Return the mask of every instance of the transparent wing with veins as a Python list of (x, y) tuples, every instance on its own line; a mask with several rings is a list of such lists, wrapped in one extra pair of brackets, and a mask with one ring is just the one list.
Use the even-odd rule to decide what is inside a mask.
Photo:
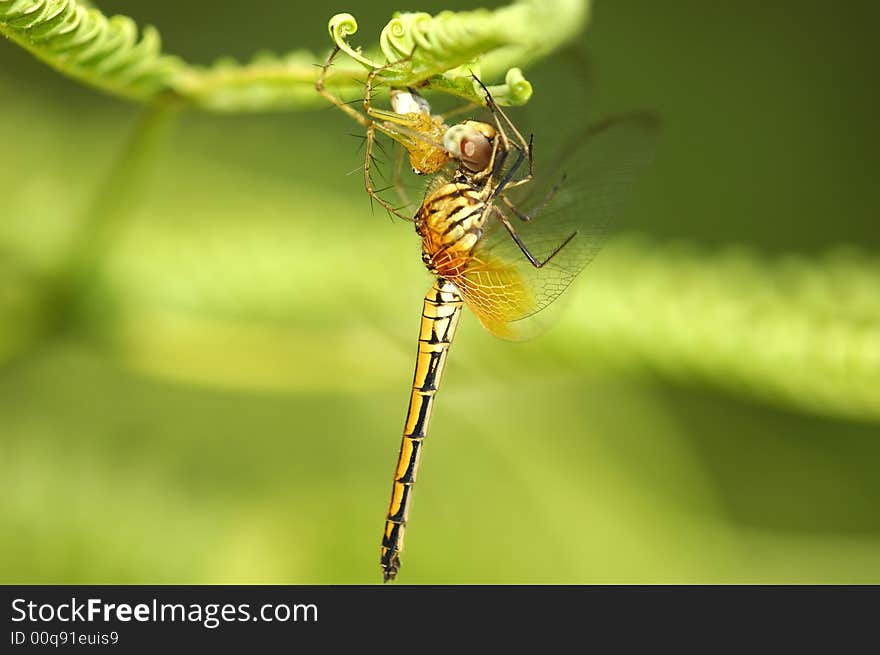
[(650, 161), (657, 128), (657, 119), (651, 114), (632, 114), (610, 119), (585, 130), (554, 155), (536, 162), (533, 180), (496, 198), (493, 204), (507, 215), (525, 245), (538, 261), (542, 261), (574, 233), (573, 238), (541, 268), (533, 266), (500, 222), (493, 218), (463, 273), (451, 281), (460, 289), (467, 304), (489, 331), (502, 338), (517, 339), (532, 336), (537, 324), (529, 320), (559, 297), (604, 244), (610, 226), (620, 212), (633, 184)]

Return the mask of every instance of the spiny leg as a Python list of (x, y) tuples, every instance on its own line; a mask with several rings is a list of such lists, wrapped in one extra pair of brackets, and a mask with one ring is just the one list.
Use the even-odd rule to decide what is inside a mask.
[[(392, 126), (375, 122), (369, 117), (362, 114), (340, 98), (334, 95), (328, 91), (325, 84), (326, 76), (333, 61), (341, 50), (337, 45), (332, 51), (325, 63), (321, 66), (321, 70), (315, 84), (316, 90), (329, 101), (352, 118), (362, 126), (369, 129), (370, 127), (383, 133), (395, 140), (407, 146), (412, 142), (412, 138), (408, 134), (397, 131)], [(369, 73), (365, 99), (366, 106), (369, 106), (369, 96), (375, 76), (379, 71), (384, 70), (387, 66), (374, 70)], [(366, 161), (370, 162), (372, 140), (367, 143)], [(383, 112), (382, 116), (388, 114), (399, 116), (390, 112)], [(402, 120), (402, 124), (406, 125), (409, 121)]]
[[(364, 115), (326, 89), (325, 81), (329, 68), (341, 49), (337, 46), (331, 53), (323, 65), (315, 84), (316, 89), (321, 95), (364, 127), (374, 125), (375, 129), (400, 143), (410, 151), (418, 143), (424, 144), (442, 149), (442, 145), (438, 142), (423, 135), (419, 132), (420, 121), (405, 114), (400, 114), (390, 111), (373, 108), (371, 104), (372, 89), (376, 86), (375, 77), (384, 70), (407, 60), (408, 58), (374, 69), (369, 73), (365, 87), (364, 105), (368, 115)], [(400, 127), (395, 130), (395, 125)]]
[[(414, 98), (415, 106), (411, 103), (399, 107), (395, 102), (394, 93), (405, 93), (399, 89), (391, 89), (391, 110), (373, 107), (374, 90), (382, 83), (376, 81), (377, 76), (384, 70), (408, 60), (411, 56), (373, 70), (367, 76), (363, 104), (365, 113), (375, 121), (376, 129), (401, 145), (407, 150), (414, 171), (419, 174), (435, 173), (446, 165), (450, 159), (441, 142), (443, 135), (448, 129), (441, 117), (432, 115), (429, 106), (414, 89), (407, 87), (408, 91)], [(401, 195), (408, 202), (406, 194)], [(398, 194), (401, 188), (397, 185)]]
[[(403, 137), (385, 125), (379, 124), (372, 120), (370, 116), (365, 116), (340, 98), (329, 92), (326, 88), (325, 82), (328, 71), (333, 61), (340, 51), (338, 45), (331, 53), (325, 63), (321, 66), (321, 70), (315, 84), (316, 90), (329, 101), (351, 117), (363, 127), (367, 127), (372, 124), (381, 132), (403, 143)], [(373, 80), (378, 72), (388, 67), (387, 65), (371, 71), (368, 77), (369, 81), (366, 85), (365, 106), (370, 106), (368, 98), (372, 88)], [(405, 125), (410, 123), (405, 116), (385, 111), (371, 109), (370, 113), (378, 113), (376, 117), (386, 119), (390, 116), (403, 118), (405, 120), (395, 121)]]
[(337, 46), (333, 50), (323, 65), (315, 84), (316, 90), (324, 97), (363, 126), (366, 127), (370, 125), (372, 121), (345, 102), (340, 98), (332, 94), (326, 89), (325, 82), (327, 73), (334, 59), (341, 49)]
[(405, 145), (413, 139), (409, 134), (395, 131), (393, 126), (376, 122), (370, 118), (379, 118), (406, 126), (415, 127), (419, 126), (406, 116), (385, 110), (378, 110), (371, 107), (370, 98), (376, 75), (394, 64), (388, 64), (373, 70), (369, 73), (365, 87), (364, 105), (369, 111), (369, 117), (363, 114), (338, 97), (329, 92), (326, 88), (325, 82), (328, 71), (333, 61), (340, 51), (338, 45), (333, 50), (323, 65), (315, 84), (316, 89), (321, 95), (364, 127), (374, 124), (376, 129), (390, 137)]
[(405, 220), (411, 220), (411, 217), (407, 216), (399, 211), (400, 210), (379, 195), (379, 190), (374, 189), (371, 177), (372, 151), (375, 140), (375, 133), (376, 125), (371, 121), (367, 128), (364, 168), (364, 175), (365, 189), (372, 199), (374, 199), (388, 212)]
[[(408, 58), (371, 70), (366, 79), (363, 107), (368, 116), (375, 117), (387, 117), (387, 112), (378, 112), (372, 108), (372, 98), (373, 90), (376, 85), (375, 80), (377, 75), (393, 66), (408, 60), (412, 55)], [(374, 198), (388, 211), (406, 220), (411, 220), (411, 218), (403, 214), (389, 203), (380, 197), (372, 187), (369, 175), (369, 164), (371, 160), (370, 150), (373, 144), (380, 144), (375, 139), (371, 129), (368, 129), (367, 150), (365, 162), (365, 172), (367, 192)], [(395, 160), (392, 184), (405, 208), (410, 205), (410, 200), (402, 183), (401, 172), (404, 150), (399, 149)], [(406, 118), (401, 115), (401, 119)]]
[[(394, 189), (401, 203), (399, 209), (412, 206), (412, 202), (408, 192), (403, 183), (402, 173), (404, 160), (407, 150), (399, 145), (393, 149), (395, 150), (391, 182), (390, 186), (383, 189), (374, 189), (375, 193), (380, 193), (390, 188)], [(388, 158), (388, 153), (381, 141), (374, 138), (372, 144), (380, 149), (385, 157)], [(367, 136), (363, 137), (364, 145), (367, 141)], [(412, 217), (407, 216), (406, 219), (411, 221)]]
[[(366, 78), (365, 91), (363, 102), (364, 110), (368, 115), (379, 118), (384, 118), (387, 112), (376, 112), (376, 116), (372, 113), (376, 111), (372, 107), (372, 95), (374, 87), (378, 86), (375, 81), (376, 77), (385, 71), (398, 65), (407, 62), (411, 60), (412, 54), (395, 62), (389, 62), (382, 66), (371, 70)], [(402, 118), (406, 118), (404, 115), (393, 113)]]
[(365, 86), (365, 91), (363, 101), (364, 112), (372, 118), (390, 122), (408, 127), (413, 130), (417, 130), (419, 126), (419, 120), (410, 116), (409, 114), (402, 114), (392, 111), (377, 109), (372, 106), (372, 102), (373, 90), (381, 84), (376, 82), (376, 77), (385, 71), (406, 62), (410, 61), (412, 57), (412, 53), (406, 57), (371, 70), (367, 76)]
[(521, 251), (535, 268), (541, 268), (551, 261), (577, 234), (577, 231), (573, 232), (542, 261), (539, 261), (529, 250), (519, 236), (507, 217), (497, 206), (493, 206), (493, 210), (498, 218), (507, 230)]
[[(411, 218), (403, 214), (390, 203), (384, 200), (373, 186), (371, 179), (371, 167), (373, 160), (373, 145), (379, 143), (375, 141), (375, 129), (377, 129), (395, 139), (396, 133), (376, 123), (327, 90), (325, 84), (326, 75), (334, 59), (341, 49), (335, 47), (322, 67), (316, 83), (316, 90), (323, 96), (359, 123), (366, 128), (364, 171), (365, 185), (367, 193), (388, 211), (406, 220), (411, 220)], [(364, 102), (365, 108), (369, 108), (372, 89), (376, 74), (387, 68), (386, 66), (370, 72), (367, 79)], [(400, 191), (403, 186), (396, 182), (395, 187)]]

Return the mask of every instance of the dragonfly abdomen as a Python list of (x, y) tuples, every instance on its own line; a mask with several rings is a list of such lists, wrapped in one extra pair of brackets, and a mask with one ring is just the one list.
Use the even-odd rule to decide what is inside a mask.
[(406, 417), (402, 443), (395, 472), (391, 498), (382, 541), (381, 562), (386, 582), (394, 578), (400, 566), (399, 554), (403, 547), (403, 539), (411, 498), (412, 488), (416, 480), (423, 441), (426, 435), (435, 394), (439, 385), (448, 352), (461, 312), (462, 300), (455, 285), (439, 277), (425, 297), (420, 327), (418, 351), (410, 402)]

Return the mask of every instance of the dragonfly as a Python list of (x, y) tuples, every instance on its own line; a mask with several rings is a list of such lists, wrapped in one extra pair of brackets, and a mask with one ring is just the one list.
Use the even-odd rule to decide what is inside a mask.
[[(570, 138), (560, 150), (544, 160), (547, 168), (535, 166), (533, 137), (526, 139), (477, 78), (492, 122), (467, 120), (448, 126), (445, 117), (432, 116), (428, 103), (414, 89), (392, 91), (392, 111), (377, 110), (370, 105), (372, 79), (368, 79), (364, 115), (342, 102), (338, 105), (368, 129), (368, 145), (377, 130), (403, 145), (416, 172), (434, 175), (412, 220), (421, 242), (421, 260), (435, 279), (423, 302), (414, 375), (382, 538), (380, 560), (385, 582), (395, 579), (401, 566), (400, 555), (431, 413), (463, 307), (467, 306), (489, 333), (511, 341), (530, 337), (546, 327), (543, 310), (556, 301), (600, 250), (635, 181), (650, 162), (659, 121), (653, 113), (634, 113), (614, 117), (584, 128)], [(374, 193), (367, 171), (364, 182), (371, 197)]]

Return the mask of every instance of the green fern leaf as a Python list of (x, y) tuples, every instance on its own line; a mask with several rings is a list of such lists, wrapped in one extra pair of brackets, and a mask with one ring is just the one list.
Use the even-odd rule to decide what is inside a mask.
[[(260, 55), (244, 65), (224, 58), (209, 68), (192, 66), (178, 58), (162, 53), (158, 30), (148, 25), (140, 31), (133, 20), (125, 16), (107, 17), (84, 0), (0, 0), (0, 33), (63, 74), (113, 95), (144, 102), (163, 96), (176, 97), (206, 110), (232, 112), (306, 108), (321, 102), (313, 87), (322, 57), (300, 50), (284, 55)], [(489, 87), (499, 104), (523, 104), (531, 95), (531, 86), (518, 69), (556, 49), (582, 30), (589, 16), (589, 0), (521, 0), (501, 9), (441, 13), (435, 16), (423, 13), (398, 13), (385, 27), (373, 52), (384, 61), (374, 62), (344, 40), (358, 29), (350, 14), (339, 14), (330, 21), (331, 35), (354, 61), (334, 66), (326, 82), (341, 91), (359, 93), (368, 70), (414, 55), (407, 65), (389, 67), (383, 74), (383, 81), (403, 85), (419, 85), (481, 102), (482, 97), (471, 76), (475, 73), (488, 82), (503, 77), (504, 83)]]
[(488, 81), (504, 73), (506, 83), (489, 88), (499, 104), (522, 105), (531, 97), (532, 89), (519, 68), (537, 60), (561, 46), (583, 30), (589, 16), (590, 3), (585, 0), (522, 0), (493, 11), (482, 9), (465, 12), (444, 11), (435, 16), (424, 13), (398, 13), (384, 28), (380, 37), (380, 49), (385, 61), (377, 61), (348, 44), (347, 38), (357, 32), (357, 21), (349, 14), (336, 14), (329, 22), (330, 35), (338, 47), (369, 70), (383, 68), (381, 80), (396, 86), (419, 86), (454, 94), (481, 105), (484, 100), (480, 86), (472, 77), (476, 75)]
[(98, 10), (84, 7), (75, 0), (0, 0), (0, 32), (57, 70), (73, 78), (112, 94), (135, 100), (147, 100), (169, 87), (170, 82), (183, 66), (179, 59), (162, 54), (159, 34), (152, 26), (145, 27), (139, 38), (137, 26), (130, 18), (123, 16), (107, 17)]

